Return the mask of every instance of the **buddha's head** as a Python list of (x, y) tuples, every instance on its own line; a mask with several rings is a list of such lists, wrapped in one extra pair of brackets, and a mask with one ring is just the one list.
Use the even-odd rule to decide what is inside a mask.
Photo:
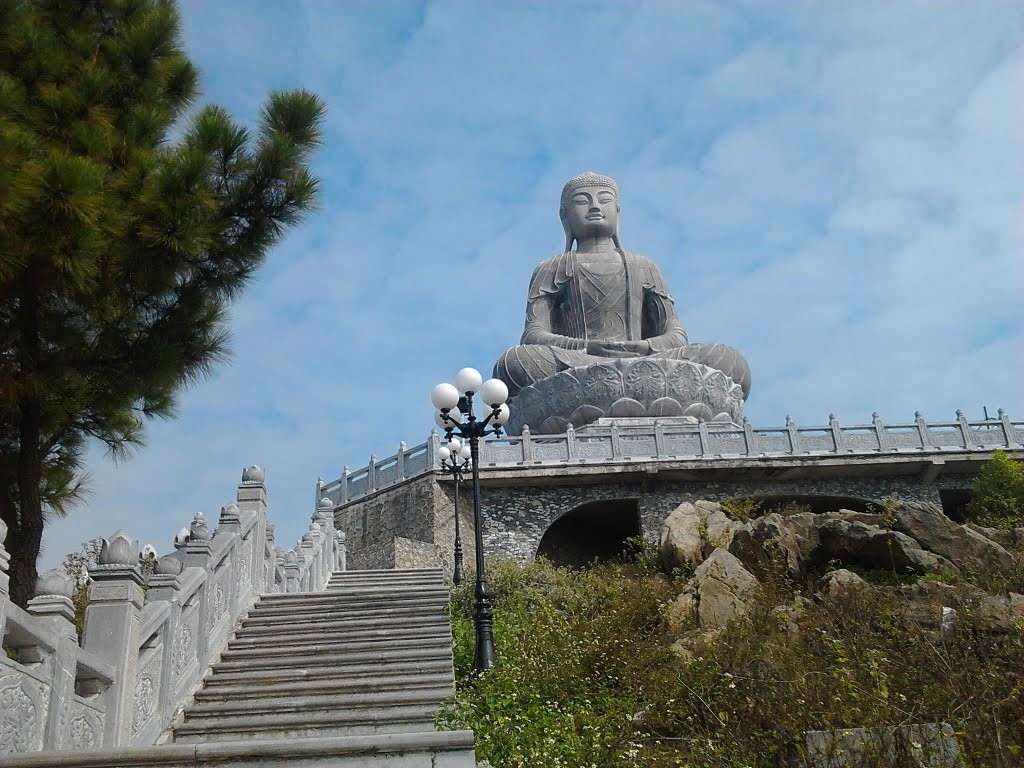
[(573, 243), (585, 237), (611, 236), (616, 248), (621, 248), (618, 232), (618, 215), (620, 210), (617, 183), (608, 176), (589, 171), (572, 178), (564, 185), (561, 195), (559, 215), (566, 235), (565, 251), (571, 250)]

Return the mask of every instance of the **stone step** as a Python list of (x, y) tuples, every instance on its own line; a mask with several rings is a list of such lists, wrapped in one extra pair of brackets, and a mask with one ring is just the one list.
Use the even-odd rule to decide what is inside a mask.
[(451, 649), (451, 637), (449, 633), (435, 633), (420, 636), (388, 637), (361, 639), (330, 643), (321, 641), (297, 647), (279, 644), (268, 646), (234, 648), (230, 646), (219, 656), (222, 663), (245, 659), (264, 660), (283, 658), (299, 662), (307, 659), (313, 662), (327, 652), (351, 654), (382, 652), (393, 650), (410, 650), (420, 648), (428, 648)]
[(310, 631), (278, 636), (272, 636), (267, 633), (258, 633), (236, 634), (235, 638), (229, 642), (228, 650), (234, 650), (281, 647), (297, 650), (304, 649), (310, 646), (327, 646), (346, 647), (352, 643), (361, 641), (434, 637), (440, 638), (449, 643), (451, 639), (449, 627), (441, 623), (433, 623), (428, 625), (404, 625), (382, 626), (378, 624), (378, 628), (338, 628), (327, 631)]
[(398, 613), (387, 613), (383, 614), (379, 611), (368, 611), (327, 620), (314, 618), (288, 621), (280, 620), (265, 622), (248, 619), (244, 621), (236, 632), (236, 637), (260, 636), (281, 634), (274, 629), (285, 630), (289, 633), (349, 631), (371, 630), (381, 626), (411, 627), (426, 626), (450, 626), (448, 616), (436, 609), (418, 608)]
[(438, 656), (434, 658), (389, 661), (366, 664), (355, 664), (328, 666), (316, 665), (307, 667), (291, 666), (252, 669), (250, 665), (243, 665), (239, 668), (219, 668), (207, 680), (205, 690), (211, 690), (219, 686), (242, 686), (250, 688), (268, 685), (293, 684), (303, 686), (323, 681), (346, 680), (354, 683), (375, 679), (386, 680), (393, 677), (412, 676), (424, 678), (435, 675), (454, 676), (450, 657)]
[(385, 592), (364, 590), (347, 593), (337, 593), (329, 598), (296, 602), (277, 602), (273, 604), (266, 604), (262, 601), (253, 608), (253, 615), (285, 615), (292, 616), (303, 613), (316, 615), (322, 612), (374, 608), (402, 607), (425, 604), (436, 605), (446, 605), (449, 600), (449, 593), (445, 590), (426, 589), (397, 592)]
[(364, 668), (393, 662), (445, 660), (451, 664), (451, 645), (434, 644), (430, 646), (406, 648), (389, 648), (372, 651), (348, 652), (339, 652), (332, 648), (319, 655), (304, 656), (302, 660), (296, 659), (294, 655), (263, 658), (245, 658), (219, 661), (213, 667), (213, 674), (223, 671), (285, 669), (306, 666), (321, 671), (331, 667), (340, 668)]
[(185, 723), (211, 718), (312, 712), (319, 711), (348, 711), (352, 712), (371, 709), (384, 711), (394, 707), (418, 705), (436, 705), (454, 694), (453, 685), (441, 685), (430, 687), (418, 687), (399, 690), (356, 691), (308, 693), (292, 695), (265, 692), (265, 695), (238, 700), (204, 698), (185, 713)]
[(375, 605), (371, 603), (353, 608), (340, 608), (335, 610), (276, 612), (262, 612), (252, 611), (241, 623), (241, 627), (266, 627), (270, 632), (273, 628), (306, 625), (326, 624), (333, 622), (370, 620), (391, 621), (401, 621), (426, 616), (444, 617), (447, 621), (447, 601), (422, 601), (414, 604), (392, 605)]
[(409, 733), (281, 739), (251, 740), (206, 744), (196, 743), (55, 753), (43, 752), (20, 754), (0, 759), (0, 765), (22, 768), (141, 768), (145, 767), (180, 768), (293, 768), (300, 765), (309, 768), (475, 768), (474, 737), (471, 731), (444, 732), (422, 731)]
[(197, 692), (195, 698), (197, 702), (243, 700), (290, 694), (298, 696), (304, 695), (341, 694), (412, 690), (426, 688), (449, 689), (448, 698), (454, 685), (454, 678), (450, 670), (439, 666), (435, 672), (421, 668), (409, 671), (388, 672), (379, 670), (372, 674), (339, 676), (324, 678), (314, 671), (307, 675), (284, 678), (259, 678), (262, 684), (254, 685), (252, 681), (240, 680), (209, 680), (207, 687)]
[(332, 735), (352, 735), (433, 731), (438, 704), (427, 705), (394, 705), (384, 708), (372, 708), (349, 710), (263, 714), (246, 716), (201, 718), (193, 722), (187, 721), (174, 728), (175, 743), (200, 743), (235, 741), (256, 738), (301, 738)]
[(444, 580), (444, 571), (440, 568), (410, 568), (406, 569), (373, 569), (337, 571), (333, 572), (330, 577), (330, 583), (369, 578), (396, 579), (422, 577), (434, 578), (440, 581)]
[(425, 619), (421, 622), (391, 623), (387, 622), (363, 623), (354, 626), (339, 622), (330, 626), (291, 632), (286, 634), (250, 631), (239, 631), (227, 645), (228, 649), (247, 648), (258, 648), (275, 645), (285, 645), (296, 647), (312, 644), (348, 643), (358, 640), (374, 640), (388, 638), (424, 637), (438, 635), (451, 639), (452, 633), (447, 622)]
[(379, 585), (405, 585), (410, 584), (441, 585), (445, 584), (443, 575), (436, 574), (405, 575), (398, 577), (392, 577), (381, 575), (368, 575), (366, 576), (354, 574), (332, 578), (328, 583), (327, 590), (344, 589), (352, 585), (366, 584)]

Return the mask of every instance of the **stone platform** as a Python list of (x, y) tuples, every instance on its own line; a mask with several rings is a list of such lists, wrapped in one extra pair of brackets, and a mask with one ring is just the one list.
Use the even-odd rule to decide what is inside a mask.
[(511, 418), (506, 428), (509, 434), (520, 434), (526, 424), (536, 433), (563, 434), (569, 425), (578, 428), (604, 418), (676, 417), (696, 423), (702, 421), (740, 423), (744, 401), (742, 388), (722, 372), (692, 361), (655, 358), (610, 359), (603, 363), (569, 369), (524, 388), (510, 402)]

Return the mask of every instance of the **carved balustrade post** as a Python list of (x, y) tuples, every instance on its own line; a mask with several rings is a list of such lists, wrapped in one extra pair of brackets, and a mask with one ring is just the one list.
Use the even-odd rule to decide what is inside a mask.
[(745, 455), (749, 456), (753, 455), (755, 446), (753, 427), (748, 417), (744, 416), (742, 422), (745, 446)]
[(798, 451), (797, 443), (799, 438), (799, 434), (795, 423), (791, 416), (787, 414), (786, 419), (786, 428), (790, 446), (790, 454), (795, 455)]
[(829, 419), (829, 424), (833, 439), (834, 445), (834, 449), (837, 454), (845, 451), (845, 439), (840, 425), (835, 414), (830, 412)]
[(275, 530), (273, 525), (268, 523), (264, 528), (265, 534), (265, 541), (263, 550), (261, 552), (263, 567), (263, 579), (260, 591), (263, 593), (270, 593), (275, 591), (277, 561), (277, 552), (275, 544)]
[(267, 495), (265, 483), (265, 471), (257, 465), (252, 465), (243, 471), (242, 480), (237, 489), (237, 507), (241, 515), (256, 515), (256, 520), (252, 537), (252, 563), (250, 563), (251, 583), (257, 592), (266, 591), (269, 585), (261, 582), (268, 570), (264, 562), (267, 541), (273, 542), (273, 531), (267, 520)]
[(522, 460), (524, 464), (532, 461), (532, 449), (531, 434), (529, 425), (524, 425), (521, 434), (521, 440)]
[[(1006, 448), (1011, 448), (1015, 447), (1017, 443), (1014, 428), (1009, 416), (1003, 408), (999, 408), (997, 413), (1003, 429)], [(1, 542), (3, 537), (0, 537)]]
[(300, 567), (298, 554), (293, 550), (286, 553), (284, 559), (285, 583), (285, 592), (290, 593), (300, 592), (300, 585), (299, 581), (300, 575)]
[(872, 413), (872, 423), (876, 436), (879, 452), (886, 452), (890, 450), (891, 446), (888, 434), (884, 425), (881, 420), (879, 413), (877, 411)]
[(405, 462), (407, 447), (406, 442), (400, 441), (397, 457), (397, 474), (398, 480), (404, 480), (406, 476), (405, 471)]
[(234, 539), (234, 544), (227, 556), (228, 560), (226, 568), (227, 572), (222, 578), (226, 578), (227, 604), (230, 608), (231, 615), (237, 615), (241, 608), (241, 603), (249, 598), (249, 594), (243, 594), (244, 585), (239, 573), (240, 560), (244, 560), (244, 552), (241, 534), (242, 527), (238, 504), (232, 503), (222, 507), (218, 523), (217, 531), (218, 535), (232, 535)]
[(659, 421), (655, 421), (654, 428), (655, 456), (659, 457), (667, 456), (668, 450), (667, 452), (665, 429), (663, 422)]
[(333, 511), (333, 503), (328, 497), (324, 497), (320, 500), (316, 518), (320, 524), (323, 536), (321, 589), (325, 588), (335, 567), (336, 558)]
[(335, 568), (339, 571), (345, 571), (347, 568), (347, 544), (345, 531), (335, 530), (335, 547), (336, 563)]
[(6, 538), (7, 528), (6, 524), (0, 519), (0, 638), (4, 637), (6, 629), (6, 619), (7, 607), (10, 601), (9, 594), (9, 575), (8, 571), (10, 558), (8, 553), (4, 546), (4, 542)]
[(439, 436), (436, 430), (432, 429), (429, 436), (427, 446), (429, 468), (433, 470), (437, 470), (441, 469), (441, 462), (438, 456), (438, 450), (441, 444)]
[(144, 600), (143, 579), (138, 565), (139, 555), (138, 542), (121, 530), (103, 541), (97, 566), (90, 570), (89, 606), (86, 612), (82, 647), (114, 667), (114, 680), (107, 694), (104, 746), (113, 747), (127, 746), (131, 737), (132, 720), (135, 707), (137, 666), (139, 655), (139, 622)]
[(349, 483), (350, 469), (348, 465), (344, 465), (341, 478), (341, 503), (344, 504), (348, 502), (350, 497)]
[(705, 456), (709, 455), (710, 448), (709, 445), (710, 443), (707, 423), (702, 420), (698, 424), (698, 432), (701, 456)]
[(566, 432), (565, 436), (566, 442), (566, 459), (571, 462), (576, 458), (576, 446), (575, 431), (573, 426), (570, 422), (566, 428)]
[[(168, 602), (169, 610), (165, 624), (162, 645), (160, 696), (158, 720), (164, 723), (169, 722), (178, 704), (173, 695), (175, 675), (187, 669), (192, 664), (192, 654), (195, 643), (191, 628), (185, 625), (180, 598), (180, 577), (183, 567), (181, 552), (160, 557), (154, 566), (154, 573), (147, 578), (146, 603)], [(197, 668), (194, 674), (198, 677), (200, 673)]]
[(977, 447), (972, 430), (962, 410), (957, 409), (956, 416), (962, 437), (963, 447), (967, 450), (972, 450)]
[(212, 537), (203, 514), (198, 512), (191, 523), (189, 540), (184, 547), (184, 566), (202, 568), (206, 575), (205, 580), (199, 591), (198, 610), (199, 621), (197, 626), (196, 653), (201, 667), (207, 663), (210, 655), (209, 640), (213, 625), (211, 618), (211, 603), (214, 599), (214, 565), (211, 561), (212, 545)]
[[(38, 578), (34, 597), (28, 603), (28, 612), (49, 624), (56, 640), (54, 652), (50, 658), (51, 670), (50, 705), (44, 727), (44, 750), (71, 749), (70, 725), (67, 721), (67, 710), (75, 692), (76, 656), (78, 648), (78, 638), (74, 623), (75, 610), (71, 598), (74, 593), (75, 582), (62, 567), (42, 573)], [(102, 733), (93, 733), (93, 740), (98, 745), (102, 740)], [(84, 727), (89, 728), (92, 724), (86, 723)]]
[(921, 444), (921, 449), (924, 450), (932, 446), (927, 423), (921, 411), (915, 411), (915, 420)]

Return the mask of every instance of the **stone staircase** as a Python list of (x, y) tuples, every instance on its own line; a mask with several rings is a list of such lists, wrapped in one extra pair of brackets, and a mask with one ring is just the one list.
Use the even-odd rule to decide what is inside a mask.
[(187, 768), (230, 764), (235, 768), (384, 768), (476, 768), (473, 734), (469, 731), (437, 732), (432, 724), (442, 702), (454, 696), (454, 675), (447, 589), (440, 569), (402, 570), (335, 572), (325, 592), (263, 595), (242, 621), (193, 701), (165, 734), (166, 743), (156, 747), (73, 753), (24, 755), (18, 765), (28, 768), (140, 767)]
[(192, 704), (184, 710), (184, 721), (173, 728), (174, 743), (206, 743), (272, 738), (296, 738), (432, 731), (439, 704), (454, 695), (451, 629), (447, 613), (448, 593), (440, 570), (337, 572), (324, 593), (264, 595), (244, 620)]

